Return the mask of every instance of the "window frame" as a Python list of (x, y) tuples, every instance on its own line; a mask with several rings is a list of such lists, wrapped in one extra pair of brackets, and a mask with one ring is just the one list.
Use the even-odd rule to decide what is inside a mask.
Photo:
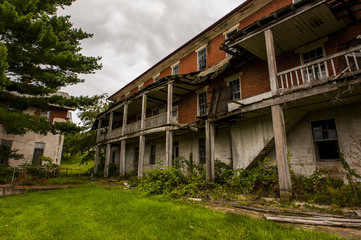
[[(197, 71), (201, 71), (207, 68), (207, 45), (208, 44), (204, 45), (198, 49), (196, 50), (197, 56)], [(199, 59), (201, 58), (200, 53), (201, 55), (204, 50), (204, 59)], [(200, 65), (201, 61), (202, 60), (202, 65), (201, 63)], [(203, 63), (204, 60), (204, 65)]]
[[(240, 24), (239, 23), (234, 26), (230, 28), (222, 34), (225, 36), (225, 42), (229, 37), (230, 33), (235, 32), (233, 31), (238, 32), (238, 28)], [(231, 54), (227, 53), (226, 54), (226, 58), (231, 57), (229, 56), (233, 56)]]
[[(232, 89), (232, 94), (231, 99), (234, 101), (240, 100), (242, 99), (241, 88), (241, 80), (239, 76), (238, 78), (237, 78), (233, 80), (231, 80), (227, 82), (227, 86), (231, 87)], [(234, 92), (234, 88), (232, 83), (237, 81), (238, 82), (239, 90), (238, 92)], [(238, 98), (234, 98), (234, 97), (237, 93), (239, 96)]]
[[(337, 128), (337, 123), (335, 118), (329, 118), (325, 119), (317, 119), (310, 121), (310, 127), (311, 131), (312, 143), (313, 143), (316, 157), (316, 162), (320, 162), (339, 161), (339, 157), (335, 158), (321, 158), (320, 148), (322, 143), (331, 142), (335, 142), (335, 145), (337, 145), (337, 152), (341, 151), (339, 142), (339, 138)], [(322, 139), (315, 139), (316, 137), (315, 138), (314, 124), (323, 122), (327, 123), (329, 121), (333, 121), (334, 129), (330, 129), (334, 130), (335, 138), (329, 139), (326, 138)], [(327, 134), (329, 134), (329, 128), (325, 129), (321, 128), (321, 132), (322, 136), (320, 137), (323, 137), (323, 133), (327, 131)]]
[[(207, 105), (207, 91), (206, 89), (202, 91), (201, 90), (198, 94), (197, 92), (197, 116), (203, 116), (207, 115), (208, 106)], [(201, 95), (205, 94), (204, 99), (204, 103), (202, 103), (202, 106), (200, 101), (201, 99)], [(204, 115), (203, 113), (204, 110)]]
[[(171, 68), (172, 75), (178, 75), (179, 73), (179, 65), (180, 61), (178, 61), (178, 62), (172, 65)], [(177, 70), (175, 74), (175, 68)]]
[(35, 165), (41, 166), (42, 164), (43, 163), (39, 160), (40, 156), (44, 156), (45, 149), (46, 143), (42, 142), (35, 142), (34, 147), (34, 149), (32, 159), (32, 164)]
[(153, 83), (158, 82), (160, 78), (160, 73), (159, 73), (153, 77)]

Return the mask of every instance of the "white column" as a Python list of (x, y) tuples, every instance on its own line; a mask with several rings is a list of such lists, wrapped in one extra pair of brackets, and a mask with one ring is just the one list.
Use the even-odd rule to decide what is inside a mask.
[(127, 118), (128, 110), (128, 104), (125, 104), (124, 107), (123, 114), (123, 118), (122, 131), (122, 135), (123, 137), (126, 133)]
[(126, 150), (126, 140), (122, 140), (120, 146), (120, 167), (119, 172), (121, 176), (124, 176), (126, 173), (126, 168), (125, 170), (126, 166), (125, 158)]
[[(173, 142), (173, 132), (171, 131), (166, 131), (166, 167), (171, 167), (172, 165), (172, 160)], [(171, 124), (173, 105), (173, 83), (169, 81), (168, 85), (167, 104), (167, 123), (168, 125)]]
[(138, 172), (138, 177), (140, 177), (140, 179), (143, 175), (144, 157), (145, 149), (145, 137), (144, 135), (140, 135), (139, 140), (139, 155)]
[(109, 171), (110, 156), (111, 154), (111, 144), (108, 143), (106, 147), (106, 155), (104, 170), (104, 177), (108, 177)]

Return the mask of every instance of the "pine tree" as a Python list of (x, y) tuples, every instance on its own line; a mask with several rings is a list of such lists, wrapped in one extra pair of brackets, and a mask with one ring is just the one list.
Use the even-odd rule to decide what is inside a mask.
[(13, 134), (23, 134), (29, 131), (45, 134), (47, 132), (66, 131), (75, 127), (65, 123), (51, 124), (37, 116), (27, 114), (22, 112), (31, 106), (38, 107), (44, 110), (49, 110), (49, 104), (80, 108), (88, 106), (98, 100), (98, 95), (92, 98), (84, 97), (66, 99), (65, 97), (54, 94), (62, 87), (79, 83), (84, 81), (78, 74), (91, 74), (101, 68), (100, 57), (88, 57), (81, 54), (80, 41), (92, 37), (92, 35), (73, 27), (69, 16), (57, 16), (57, 8), (69, 6), (76, 0), (0, 0), (0, 102), (7, 103), (0, 106), (0, 122), (6, 131)]

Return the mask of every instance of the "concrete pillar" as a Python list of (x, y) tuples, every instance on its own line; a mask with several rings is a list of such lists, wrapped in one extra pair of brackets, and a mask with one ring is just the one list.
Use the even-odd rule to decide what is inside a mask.
[(171, 82), (168, 83), (167, 106), (167, 124), (170, 124), (171, 123), (173, 106), (173, 83)]
[(289, 165), (287, 157), (288, 152), (287, 145), (285, 125), (283, 111), (282, 107), (280, 105), (276, 105), (271, 107), (272, 113), (273, 127), (274, 133), (276, 154), (279, 179), (280, 195), (282, 202), (287, 202), (291, 200), (292, 194), (292, 186), (290, 174), (289, 169)]
[(109, 173), (109, 167), (111, 151), (111, 144), (108, 143), (106, 147), (106, 154), (105, 159), (106, 157), (105, 161), (104, 172), (104, 177), (108, 177)]
[(172, 160), (173, 142), (173, 132), (171, 131), (166, 131), (166, 166), (167, 168), (172, 166)]
[(144, 130), (145, 126), (146, 111), (146, 107), (147, 95), (145, 94), (143, 94), (142, 103), (141, 118), (141, 130)]
[(120, 167), (119, 172), (121, 176), (125, 176), (126, 172), (126, 164), (125, 160), (126, 148), (126, 140), (122, 140), (121, 142), (120, 149)]
[(273, 35), (271, 29), (269, 29), (265, 31), (265, 38), (267, 55), (268, 65), (269, 75), (271, 92), (274, 93), (278, 92), (278, 86), (276, 74), (277, 74), (277, 68), (275, 52), (274, 46)]
[(139, 154), (138, 171), (138, 177), (143, 177), (143, 173), (142, 170), (143, 172), (144, 161), (145, 145), (145, 136), (143, 135), (141, 135), (139, 139)]
[(205, 138), (206, 144), (206, 180), (209, 181), (214, 181), (215, 177), (214, 166), (214, 124), (206, 120), (206, 130), (205, 128), (206, 134), (206, 140)]

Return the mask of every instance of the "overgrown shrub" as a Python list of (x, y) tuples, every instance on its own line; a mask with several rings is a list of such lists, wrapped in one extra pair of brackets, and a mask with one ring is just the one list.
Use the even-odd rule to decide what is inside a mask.
[(14, 170), (15, 169), (7, 166), (1, 166), (0, 164), (0, 184), (7, 184), (11, 182), (13, 176)]

